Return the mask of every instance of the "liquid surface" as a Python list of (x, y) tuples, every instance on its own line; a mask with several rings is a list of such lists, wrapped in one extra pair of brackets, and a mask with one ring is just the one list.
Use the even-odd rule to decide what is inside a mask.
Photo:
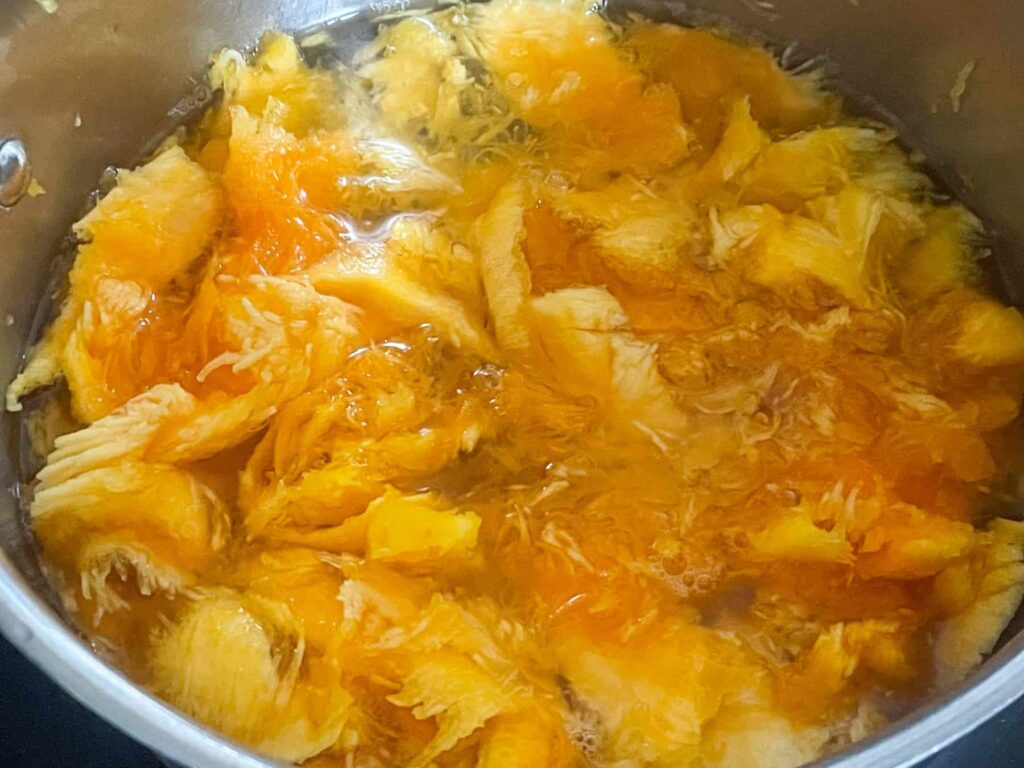
[(765, 51), (711, 32), (634, 22), (618, 27), (576, 3), (504, 0), (393, 21), (347, 67), (310, 68), (295, 41), (269, 33), (251, 61), (231, 50), (215, 55), (209, 80), (224, 96), (201, 121), (119, 182), (76, 227), (81, 243), (60, 314), (7, 395), (11, 410), (25, 393), (65, 379), (73, 429), (54, 410), (34, 422), (49, 455), (30, 505), (35, 532), (86, 632), (133, 675), (185, 712), (271, 757), (315, 766), (532, 768), (561, 766), (787, 768), (840, 749), (962, 678), (990, 650), (1022, 598), (1024, 523), (996, 516), (1011, 492), (1024, 372), (1024, 319), (978, 288), (979, 224), (964, 208), (938, 198), (882, 127), (850, 119), (812, 77), (786, 74)]

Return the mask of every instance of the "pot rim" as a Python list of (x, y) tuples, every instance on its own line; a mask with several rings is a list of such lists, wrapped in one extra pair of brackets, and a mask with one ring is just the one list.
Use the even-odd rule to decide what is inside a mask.
[[(106, 663), (28, 586), (12, 562), (0, 550), (0, 633), (74, 698), (131, 737), (164, 756), (191, 768), (265, 768), (283, 765), (258, 756), (187, 717), (125, 677), (122, 673)], [(814, 768), (908, 768), (929, 757), (1000, 712), (1024, 694), (1024, 635), (1018, 635), (984, 663), (959, 687), (943, 698), (923, 707), (842, 753), (813, 763)]]
[(75, 699), (123, 732), (165, 757), (190, 768), (265, 768), (282, 765), (259, 757), (184, 715), (131, 681), (95, 653), (26, 583), (6, 554), (0, 551), (0, 632), (31, 661)]

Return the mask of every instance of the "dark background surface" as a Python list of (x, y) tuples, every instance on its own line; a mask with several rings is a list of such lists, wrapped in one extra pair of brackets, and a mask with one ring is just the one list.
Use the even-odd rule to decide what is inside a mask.
[[(0, 741), (0, 765), (4, 768), (165, 768), (164, 764), (149, 752), (75, 702), (26, 660), (4, 640), (0, 638)], [(1020, 701), (1000, 716), (957, 744), (923, 764), (921, 768), (1024, 768), (1024, 701)]]

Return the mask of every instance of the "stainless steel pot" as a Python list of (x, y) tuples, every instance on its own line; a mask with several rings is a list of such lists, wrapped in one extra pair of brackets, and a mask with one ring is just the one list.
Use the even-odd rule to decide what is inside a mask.
[[(336, 19), (332, 34), (343, 52), (372, 33), (374, 19), (424, 0), (58, 0), (56, 13), (48, 13), (42, 0), (0, 0), (0, 139), (20, 137), (45, 195), (25, 198), (0, 215), (0, 381), (5, 387), (17, 370), (62, 240), (107, 164), (132, 165), (153, 141), (197, 107), (195, 87), (210, 52), (224, 45), (248, 47), (268, 27), (296, 31)], [(688, 3), (635, 0), (628, 5), (658, 19), (724, 19), (769, 41), (801, 43), (793, 57), (827, 56), (840, 87), (860, 109), (890, 117), (910, 146), (925, 152), (948, 187), (972, 206), (998, 235), (994, 271), (1011, 301), (1024, 303), (1024, 87), (1024, 9), (1017, 0), (983, 0), (972, 5), (953, 0), (703, 0)], [(7, 419), (7, 451), (0, 451), (0, 480), (13, 492), (0, 494), (0, 631), (71, 694), (126, 732), (175, 761), (191, 766), (255, 768), (272, 764), (202, 728), (138, 688), (92, 653), (69, 625), (40, 571), (18, 500), (17, 424)], [(1024, 693), (1024, 610), (1003, 636), (1000, 649), (959, 689), (823, 765), (850, 768), (910, 766), (982, 723)], [(14, 202), (26, 185), (21, 155), (11, 143), (0, 166), (0, 202)], [(978, 62), (959, 112), (954, 112), (949, 93), (958, 72), (968, 60)]]

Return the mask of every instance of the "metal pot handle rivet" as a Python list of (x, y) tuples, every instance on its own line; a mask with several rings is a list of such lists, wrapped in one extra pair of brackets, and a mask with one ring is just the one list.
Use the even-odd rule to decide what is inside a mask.
[(0, 207), (11, 207), (20, 201), (28, 191), (32, 177), (28, 154), (23, 143), (15, 138), (0, 140)]

